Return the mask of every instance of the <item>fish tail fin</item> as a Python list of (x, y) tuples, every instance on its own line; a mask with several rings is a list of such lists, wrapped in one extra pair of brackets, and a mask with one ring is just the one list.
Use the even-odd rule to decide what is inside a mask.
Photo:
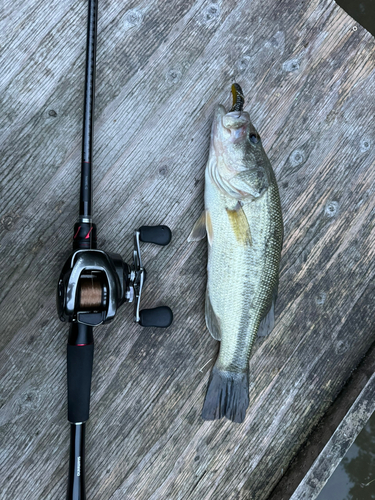
[(234, 372), (222, 370), (214, 366), (211, 373), (202, 412), (202, 418), (205, 420), (214, 420), (226, 417), (234, 422), (241, 423), (244, 421), (247, 408), (249, 404), (249, 374), (248, 369), (244, 372)]

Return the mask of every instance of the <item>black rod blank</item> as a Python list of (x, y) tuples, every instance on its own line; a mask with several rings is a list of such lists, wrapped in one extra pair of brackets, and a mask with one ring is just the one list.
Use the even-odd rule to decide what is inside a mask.
[(85, 483), (85, 423), (80, 424), (71, 424), (71, 445), (70, 449), (69, 472), (67, 497), (67, 500), (86, 500)]
[(86, 58), (85, 93), (84, 102), (83, 136), (82, 149), (81, 179), (80, 194), (80, 218), (91, 219), (92, 215), (92, 168), (93, 146), (93, 129), (95, 90), (96, 57), (98, 4), (98, 0), (89, 0), (87, 35)]

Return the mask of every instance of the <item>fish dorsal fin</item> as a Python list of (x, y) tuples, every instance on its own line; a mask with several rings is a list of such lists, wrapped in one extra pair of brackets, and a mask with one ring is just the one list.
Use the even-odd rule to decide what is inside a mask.
[(188, 242), (194, 241), (198, 241), (202, 239), (206, 236), (206, 211), (204, 210), (194, 225), (194, 226), (188, 238)]
[(206, 289), (205, 304), (205, 318), (207, 327), (212, 337), (216, 340), (221, 341), (221, 336), (220, 321), (213, 310), (211, 302), (209, 296), (208, 289)]
[(212, 223), (210, 214), (208, 210), (204, 210), (196, 222), (188, 238), (188, 242), (194, 241), (198, 241), (202, 239), (207, 235), (209, 244), (212, 245), (213, 238), (213, 234)]
[(230, 223), (236, 238), (238, 242), (242, 245), (252, 245), (252, 240), (250, 228), (248, 220), (240, 202), (238, 202), (233, 210), (226, 208)]

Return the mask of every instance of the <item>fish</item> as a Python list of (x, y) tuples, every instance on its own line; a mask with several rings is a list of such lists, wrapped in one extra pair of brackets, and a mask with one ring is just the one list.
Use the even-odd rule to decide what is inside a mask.
[(205, 317), (206, 325), (212, 337), (220, 342), (219, 354), (210, 374), (201, 416), (205, 420), (215, 420), (224, 417), (236, 423), (244, 422), (249, 402), (249, 360), (255, 337), (270, 335), (275, 323), (275, 305), (278, 294), (279, 272), (284, 233), (280, 197), (275, 175), (270, 162), (263, 148), (260, 136), (250, 119), (249, 113), (243, 110), (244, 98), (240, 85), (236, 83), (232, 85), (233, 107), (227, 112), (223, 105), (218, 105), (215, 111), (212, 126), (208, 161), (205, 170), (204, 210), (191, 231), (188, 241), (198, 241), (207, 236), (208, 242), (207, 281), (205, 300)]

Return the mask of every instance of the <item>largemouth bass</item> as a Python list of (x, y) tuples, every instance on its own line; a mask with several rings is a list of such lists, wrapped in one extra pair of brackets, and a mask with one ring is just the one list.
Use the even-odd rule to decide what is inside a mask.
[(277, 296), (279, 270), (283, 236), (283, 224), (279, 194), (274, 172), (264, 150), (258, 133), (251, 122), (248, 112), (242, 111), (243, 103), (242, 89), (236, 84), (232, 85), (233, 107), (228, 113), (222, 105), (217, 106), (212, 126), (209, 157), (205, 172), (205, 210), (195, 225), (188, 241), (198, 240), (208, 235), (208, 275), (205, 304), (206, 325), (212, 336), (220, 342), (219, 354), (211, 373), (201, 416), (207, 420), (219, 419), (224, 416), (235, 422), (243, 423), (249, 402), (249, 361), (252, 345), (257, 335), (268, 335), (274, 327), (274, 309)]

